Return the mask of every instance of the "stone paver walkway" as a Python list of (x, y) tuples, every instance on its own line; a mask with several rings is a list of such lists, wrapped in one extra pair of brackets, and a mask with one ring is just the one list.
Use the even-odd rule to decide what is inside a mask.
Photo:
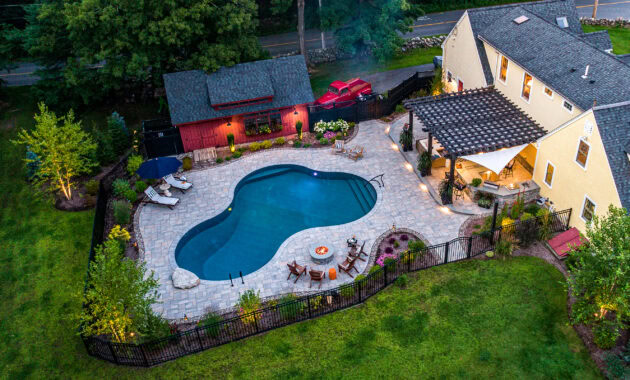
[[(388, 126), (378, 121), (361, 122), (359, 133), (348, 145), (363, 145), (366, 150), (365, 158), (356, 162), (342, 156), (332, 154), (330, 149), (278, 149), (260, 152), (220, 166), (186, 173), (187, 178), (195, 185), (185, 194), (173, 193), (182, 200), (173, 210), (148, 203), (140, 209), (137, 218), (144, 248), (144, 257), (148, 269), (154, 271), (159, 280), (159, 291), (162, 303), (154, 305), (154, 309), (168, 319), (197, 318), (209, 311), (223, 310), (234, 306), (242, 292), (248, 289), (259, 291), (261, 298), (293, 292), (316, 291), (308, 288), (308, 277), (302, 277), (295, 283), (286, 280), (288, 274), (287, 263), (293, 261), (324, 270), (333, 267), (344, 259), (344, 255), (335, 255), (335, 261), (322, 267), (312, 263), (308, 251), (309, 246), (325, 242), (339, 253), (347, 250), (346, 239), (355, 233), (359, 239), (367, 239), (366, 252), (370, 251), (375, 239), (394, 224), (420, 232), (432, 244), (440, 243), (457, 237), (459, 228), (467, 216), (445, 211), (435, 203), (428, 193), (421, 190), (416, 174), (405, 166), (406, 162), (397, 150), (393, 149), (391, 141), (385, 131)], [(177, 244), (182, 236), (195, 225), (218, 214), (228, 207), (237, 183), (250, 172), (263, 167), (278, 164), (296, 164), (323, 171), (341, 171), (355, 174), (367, 180), (384, 172), (385, 188), (377, 188), (378, 198), (375, 206), (367, 215), (353, 222), (342, 225), (314, 228), (298, 232), (286, 240), (267, 264), (258, 270), (244, 277), (244, 285), (236, 279), (232, 288), (229, 281), (211, 281), (201, 280), (201, 284), (193, 289), (182, 290), (172, 287), (171, 274), (177, 266), (174, 255)], [(341, 272), (334, 281), (326, 279), (322, 285), (322, 290), (336, 287), (353, 279)], [(367, 262), (358, 262), (359, 271), (366, 270)]]

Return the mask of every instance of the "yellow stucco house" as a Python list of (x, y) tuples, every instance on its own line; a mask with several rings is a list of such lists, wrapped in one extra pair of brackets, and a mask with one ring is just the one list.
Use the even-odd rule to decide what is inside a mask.
[[(449, 151), (455, 151), (467, 140), (467, 149), (452, 157), (453, 161), (463, 157), (451, 171), (468, 166), (491, 185), (504, 184), (507, 192), (511, 185), (489, 171), (486, 179), (477, 166), (492, 161), (474, 158), (490, 152), (495, 161), (508, 160), (507, 152), (516, 152), (509, 164), (511, 173), (515, 162), (520, 169), (519, 180), (524, 186), (549, 199), (556, 209), (573, 209), (570, 224), (584, 232), (593, 215), (605, 215), (609, 205), (630, 209), (630, 56), (613, 56), (611, 42), (607, 32), (583, 33), (573, 0), (544, 0), (532, 3), (524, 3), (467, 10), (443, 43), (443, 81), (451, 98), (440, 98), (442, 112), (453, 112), (474, 115), (467, 118), (437, 125), (432, 123), (430, 107), (425, 104), (416, 106), (418, 117), (428, 126), (430, 153), (433, 137), (445, 142)], [(490, 89), (505, 99), (511, 106), (494, 105), (490, 119), (483, 117), (489, 113), (478, 106), (466, 108), (454, 99), (472, 99), (481, 89)], [(492, 121), (505, 127), (494, 130), (495, 134), (506, 135), (490, 146), (474, 133), (492, 136), (493, 130), (486, 126)], [(531, 123), (514, 123), (514, 116), (530, 119)], [(522, 131), (520, 140), (511, 134), (516, 130)], [(456, 130), (467, 129), (467, 135), (457, 135)], [(537, 133), (535, 128), (542, 128), (543, 133)], [(447, 128), (451, 131), (446, 135), (442, 130)], [(507, 174), (505, 181), (512, 181)]]

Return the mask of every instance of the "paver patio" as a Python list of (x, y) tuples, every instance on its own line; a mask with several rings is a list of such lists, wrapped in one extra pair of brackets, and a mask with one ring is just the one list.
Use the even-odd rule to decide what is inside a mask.
[[(242, 292), (248, 289), (259, 291), (262, 298), (293, 292), (318, 291), (316, 284), (310, 290), (308, 276), (303, 276), (295, 283), (286, 280), (288, 274), (287, 263), (295, 260), (302, 265), (323, 270), (334, 267), (345, 258), (346, 239), (355, 234), (360, 240), (367, 239), (366, 252), (370, 251), (375, 240), (393, 224), (420, 232), (432, 244), (440, 243), (457, 237), (458, 231), (466, 216), (443, 211), (420, 186), (417, 176), (405, 166), (406, 162), (397, 150), (393, 149), (392, 142), (385, 132), (387, 125), (379, 121), (361, 122), (358, 134), (349, 144), (365, 146), (366, 157), (356, 162), (342, 156), (332, 154), (330, 149), (301, 149), (291, 148), (263, 151), (220, 166), (186, 173), (187, 178), (195, 185), (186, 194), (174, 193), (181, 200), (174, 210), (149, 204), (140, 208), (136, 219), (144, 248), (144, 257), (148, 270), (154, 271), (159, 280), (160, 303), (153, 308), (167, 319), (197, 318), (209, 311), (223, 310), (234, 306)], [(295, 164), (321, 171), (338, 171), (352, 173), (367, 180), (384, 172), (385, 189), (376, 186), (378, 198), (374, 208), (365, 216), (355, 221), (342, 225), (314, 228), (298, 232), (287, 239), (268, 263), (258, 270), (244, 277), (244, 285), (238, 278), (231, 287), (229, 281), (202, 281), (199, 286), (185, 291), (172, 287), (171, 274), (177, 266), (174, 254), (179, 239), (195, 225), (216, 215), (226, 209), (231, 202), (236, 185), (247, 174), (262, 167), (280, 164)], [(309, 246), (323, 243), (337, 251), (334, 262), (324, 265), (316, 265), (311, 261), (308, 251)], [(321, 290), (332, 288), (353, 280), (344, 273), (338, 273), (336, 280), (324, 279)], [(368, 262), (358, 261), (358, 271), (365, 271)]]

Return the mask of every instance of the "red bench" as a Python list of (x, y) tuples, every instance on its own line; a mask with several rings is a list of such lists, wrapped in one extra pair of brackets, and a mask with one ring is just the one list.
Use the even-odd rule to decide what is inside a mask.
[(585, 238), (581, 237), (577, 228), (573, 227), (566, 231), (559, 234), (547, 242), (550, 247), (556, 256), (560, 259), (565, 259), (573, 248), (579, 247), (587, 241)]

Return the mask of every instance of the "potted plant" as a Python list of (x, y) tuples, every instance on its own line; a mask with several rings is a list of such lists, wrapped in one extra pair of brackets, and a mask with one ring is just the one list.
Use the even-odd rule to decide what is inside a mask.
[(233, 153), (235, 151), (234, 140), (234, 136), (232, 133), (228, 133), (227, 135), (227, 139), (230, 151), (231, 152)]
[(296, 124), (296, 130), (298, 137), (298, 138), (301, 142), (302, 138), (302, 128), (303, 124), (302, 121), (297, 121)]
[(400, 136), (399, 141), (403, 149), (403, 151), (408, 151), (412, 150), (413, 138), (412, 132), (409, 128), (408, 124), (405, 124), (402, 131), (401, 132)]
[(444, 179), (440, 184), (439, 191), (441, 199), (443, 204), (452, 204), (452, 200), (453, 188), (450, 182), (446, 179)]
[(418, 165), (417, 167), (423, 177), (428, 175), (432, 163), (431, 158), (429, 153), (426, 151), (419, 155), (418, 160)]

